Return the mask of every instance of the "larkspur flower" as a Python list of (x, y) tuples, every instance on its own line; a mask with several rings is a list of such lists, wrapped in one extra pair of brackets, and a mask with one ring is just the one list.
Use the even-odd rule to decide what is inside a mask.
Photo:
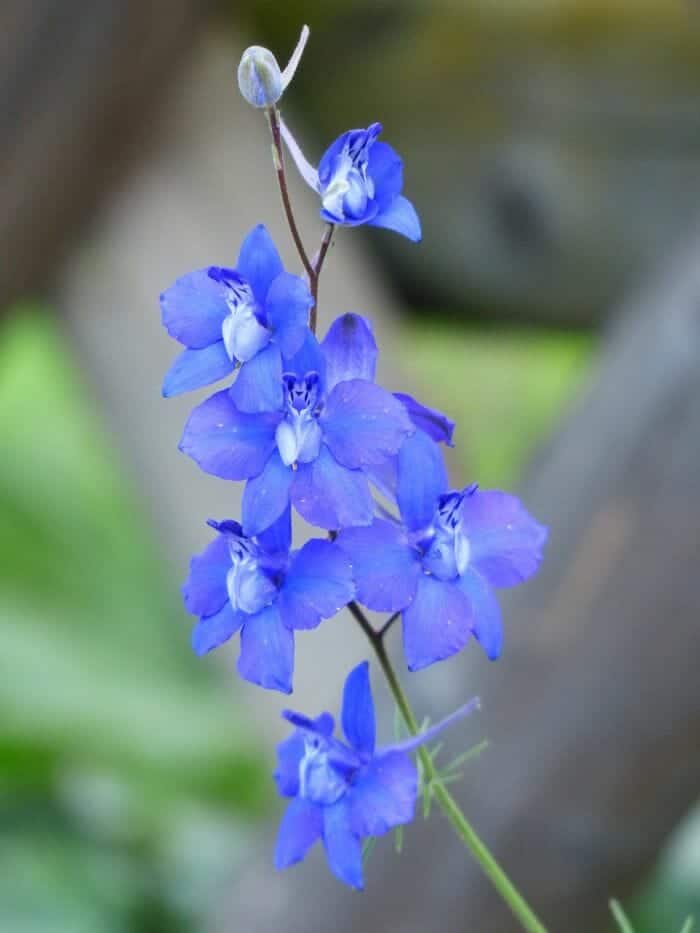
[(292, 798), (281, 823), (275, 851), (275, 867), (284, 869), (302, 860), (317, 840), (322, 838), (331, 871), (343, 882), (357, 889), (363, 889), (362, 839), (382, 835), (394, 827), (410, 822), (413, 818), (418, 789), (417, 769), (408, 752), (431, 740), (446, 727), (476, 708), (479, 701), (471, 701), (442, 722), (417, 737), (380, 749), (375, 748), (375, 714), (367, 662), (363, 662), (348, 675), (344, 687), (341, 720), (347, 743), (334, 737), (334, 718), (327, 712), (314, 719), (287, 710), (282, 715), (297, 729), (278, 748), (278, 767), (274, 775), (280, 795)]
[(163, 380), (163, 395), (167, 397), (207, 385), (226, 377), (240, 364), (238, 374), (230, 394), (241, 411), (254, 412), (281, 404), (282, 394), (280, 383), (283, 356), (291, 356), (298, 351), (304, 340), (313, 300), (305, 280), (284, 271), (279, 254), (266, 228), (258, 224), (243, 241), (235, 270), (213, 266), (195, 271), (177, 280), (161, 297), (162, 320), (169, 334), (186, 346)]
[(528, 579), (538, 568), (548, 531), (533, 519), (514, 495), (492, 490), (480, 491), (475, 484), (460, 491), (449, 491), (442, 455), (434, 441), (423, 431), (418, 431), (403, 444), (398, 459), (396, 498), (403, 524), (387, 519), (376, 519), (370, 527), (344, 529), (336, 539), (352, 560), (358, 601), (373, 610), (402, 613), (404, 650), (409, 670), (417, 670), (454, 654), (463, 648), (473, 633), (489, 658), (497, 659), (502, 649), (502, 629), (500, 609), (492, 588), (511, 587)]
[(403, 163), (401, 158), (389, 144), (377, 141), (383, 126), (375, 122), (366, 129), (356, 129), (345, 132), (335, 140), (323, 155), (317, 170), (307, 161), (289, 128), (282, 122), (281, 127), (285, 142), (303, 178), (321, 198), (321, 217), (329, 223), (348, 226), (369, 225), (393, 230), (415, 242), (421, 240), (421, 225), (413, 204), (401, 194), (403, 186)]
[(356, 314), (345, 314), (334, 322), (320, 346), (309, 331), (300, 352), (285, 362), (285, 371), (279, 383), (283, 388), (283, 402), (278, 408), (253, 415), (240, 411), (228, 391), (218, 392), (195, 409), (187, 422), (180, 447), (207, 472), (225, 479), (248, 480), (242, 502), (242, 524), (246, 535), (258, 535), (278, 519), (290, 502), (308, 522), (329, 530), (372, 521), (375, 509), (366, 470), (396, 455), (406, 437), (415, 430), (404, 404), (373, 382), (377, 350), (369, 323)]
[(294, 631), (317, 628), (321, 620), (332, 617), (354, 597), (350, 559), (333, 543), (326, 540), (311, 539), (300, 550), (290, 552), (291, 532), (290, 516), (288, 510), (269, 530), (254, 539), (246, 536), (236, 521), (208, 522), (218, 534), (201, 554), (192, 559), (188, 578), (182, 589), (187, 610), (200, 618), (191, 635), (195, 653), (202, 655), (223, 644), (240, 630), (242, 643), (237, 669), (244, 679), (269, 689), (291, 693), (294, 661)]

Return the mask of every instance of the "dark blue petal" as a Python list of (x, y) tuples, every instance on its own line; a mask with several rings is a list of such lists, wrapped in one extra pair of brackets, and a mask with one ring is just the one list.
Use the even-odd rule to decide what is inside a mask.
[(282, 796), (293, 797), (299, 794), (299, 768), (306, 751), (304, 739), (302, 732), (296, 730), (291, 736), (280, 743), (277, 748), (277, 767), (274, 773), (274, 778), (279, 792)]
[(287, 694), (292, 692), (292, 678), (294, 662), (294, 633), (282, 623), (277, 605), (273, 604), (256, 614), (246, 617), (241, 634), (241, 651), (237, 667), (239, 674), (245, 679), (264, 688), (277, 690)]
[(400, 194), (403, 186), (403, 166), (402, 159), (390, 145), (384, 142), (375, 142), (369, 150), (368, 167), (367, 174), (372, 178), (375, 188), (375, 197), (380, 211), (387, 206), (394, 198)]
[(352, 831), (349, 806), (345, 799), (341, 799), (337, 803), (323, 808), (323, 839), (330, 868), (337, 878), (352, 887), (361, 890), (363, 889), (362, 861), (362, 850), (360, 840)]
[(202, 348), (222, 339), (222, 324), (229, 311), (225, 298), (226, 290), (222, 285), (209, 277), (208, 269), (201, 269), (179, 278), (160, 298), (162, 322), (169, 334), (187, 347)]
[(433, 519), (439, 496), (446, 491), (448, 483), (446, 471), (440, 449), (423, 431), (418, 431), (405, 441), (399, 453), (398, 462), (397, 502), (404, 522), (409, 529), (416, 530), (427, 528)]
[(322, 446), (318, 458), (310, 464), (300, 464), (294, 475), (290, 493), (292, 502), (300, 515), (312, 524), (330, 530), (357, 525), (369, 524), (373, 518), (374, 504), (366, 477), (358, 470), (350, 470), (338, 464), (326, 447)]
[(201, 619), (192, 631), (192, 647), (196, 654), (202, 655), (216, 648), (230, 639), (232, 635), (236, 633), (247, 618), (242, 612), (234, 612), (228, 600), (223, 608), (210, 617)]
[(275, 447), (275, 430), (281, 416), (277, 413), (266, 413), (252, 414), (240, 412), (233, 404), (228, 389), (215, 394), (194, 409), (186, 424), (180, 444), (180, 449), (191, 457), (204, 471), (225, 479), (240, 480), (256, 476), (262, 471)]
[(167, 398), (208, 385), (230, 374), (234, 370), (234, 365), (228, 356), (222, 340), (220, 340), (202, 349), (186, 349), (176, 358), (165, 377), (162, 388), (162, 395)]
[(503, 640), (503, 633), (500, 608), (496, 598), (489, 585), (480, 573), (470, 566), (458, 582), (460, 587), (467, 597), (472, 607), (472, 630), (487, 656), (491, 660), (496, 660), (501, 654)]
[(278, 600), (281, 615), (286, 625), (294, 629), (314, 629), (321, 620), (332, 617), (352, 599), (355, 593), (350, 561), (345, 553), (332, 542), (315, 539), (307, 542), (292, 558)]
[(282, 870), (302, 860), (313, 845), (322, 836), (323, 824), (323, 812), (321, 807), (301, 798), (291, 801), (283, 817), (279, 830), (275, 849), (274, 862), (276, 869)]
[(376, 737), (376, 728), (375, 711), (369, 676), (369, 664), (365, 660), (352, 670), (345, 681), (342, 706), (342, 726), (347, 740), (360, 755), (369, 757), (374, 753)]
[(472, 614), (471, 605), (460, 588), (454, 583), (439, 581), (423, 573), (419, 579), (416, 595), (412, 603), (403, 613), (403, 632), (404, 652), (409, 670), (416, 671), (437, 661), (445, 659), (461, 650), (467, 643), (471, 634)]
[(227, 541), (223, 535), (217, 535), (216, 539), (209, 543), (202, 553), (191, 559), (189, 575), (182, 588), (184, 602), (188, 612), (198, 616), (210, 616), (219, 611), (228, 599), (226, 577), (232, 564)]
[(351, 789), (348, 800), (351, 808), (352, 829), (359, 837), (382, 835), (394, 827), (410, 822), (413, 818), (418, 787), (417, 767), (405, 752), (389, 751), (374, 758), (362, 772), (357, 782)]
[(299, 378), (303, 378), (307, 373), (315, 372), (319, 375), (321, 390), (325, 386), (326, 370), (325, 358), (316, 337), (307, 329), (305, 333), (303, 342), (300, 348), (293, 356), (284, 359), (283, 368), (286, 373), (293, 373)]
[(362, 379), (370, 382), (374, 382), (378, 351), (370, 323), (359, 315), (346, 313), (334, 321), (322, 343), (322, 348), (326, 361), (326, 391), (329, 392), (337, 383), (354, 379)]
[(282, 376), (282, 362), (279, 347), (269, 344), (249, 361), (242, 364), (235, 381), (230, 390), (231, 399), (240, 411), (250, 413), (281, 410), (283, 403)]
[(426, 407), (409, 395), (404, 393), (394, 393), (395, 397), (404, 404), (415, 427), (429, 435), (432, 440), (438, 443), (444, 443), (448, 446), (454, 446), (452, 438), (456, 423), (440, 411)]
[(421, 571), (417, 553), (410, 547), (403, 529), (394, 523), (376, 518), (371, 526), (347, 528), (339, 533), (337, 543), (350, 557), (357, 590), (357, 600), (372, 610), (386, 612), (392, 612), (404, 609), (414, 597), (418, 578)]
[(249, 481), (244, 491), (242, 506), (242, 519), (244, 531), (247, 536), (257, 536), (274, 524), (289, 506), (290, 488), (295, 475), (291, 468), (284, 465), (277, 450), (275, 449), (260, 475)]
[(289, 273), (282, 273), (272, 283), (268, 292), (265, 307), (265, 314), (275, 340), (285, 357), (291, 357), (301, 348), (307, 332), (309, 312), (314, 303), (308, 286), (304, 280), (297, 276)]
[(338, 383), (328, 397), (321, 419), (325, 442), (338, 462), (352, 469), (382, 462), (398, 452), (405, 438), (415, 430), (405, 409), (390, 393), (376, 385), (361, 379), (354, 379), (349, 381)]
[(289, 550), (292, 538), (291, 515), (291, 507), (288, 505), (279, 518), (264, 531), (257, 534), (258, 541), (265, 551), (269, 554), (286, 554)]
[(526, 510), (516, 496), (497, 491), (479, 491), (464, 498), (461, 509), (463, 531), (469, 540), (470, 550), (470, 562), (493, 586), (504, 587), (513, 586), (531, 577), (537, 570), (542, 558), (542, 549), (547, 537), (547, 529), (536, 521)]
[(421, 240), (422, 235), (420, 222), (417, 214), (411, 202), (403, 196), (398, 196), (385, 208), (372, 219), (368, 221), (368, 225), (389, 229), (399, 233), (416, 243)]
[(261, 224), (254, 228), (246, 237), (242, 243), (236, 268), (237, 273), (248, 282), (260, 307), (264, 307), (268, 291), (274, 279), (283, 272), (283, 266), (278, 252), (266, 228)]

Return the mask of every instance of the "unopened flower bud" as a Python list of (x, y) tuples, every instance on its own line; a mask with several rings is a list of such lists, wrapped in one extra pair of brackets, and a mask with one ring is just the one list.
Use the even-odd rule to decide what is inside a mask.
[(250, 46), (243, 54), (238, 69), (238, 83), (241, 94), (248, 103), (257, 108), (265, 108), (273, 105), (282, 97), (283, 87), (281, 70), (275, 57), (270, 50), (260, 46)]

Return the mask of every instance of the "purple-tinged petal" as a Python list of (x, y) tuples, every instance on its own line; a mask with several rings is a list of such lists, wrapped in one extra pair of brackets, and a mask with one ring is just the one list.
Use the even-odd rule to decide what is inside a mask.
[(350, 557), (357, 590), (357, 600), (374, 611), (392, 612), (404, 609), (412, 600), (415, 594), (418, 578), (421, 572), (418, 556), (410, 546), (403, 529), (394, 523), (377, 518), (370, 526), (343, 529), (338, 535), (337, 543)]
[(167, 398), (211, 384), (223, 378), (233, 372), (234, 366), (228, 355), (221, 339), (202, 349), (186, 349), (178, 355), (165, 376), (162, 388), (162, 395)]
[(389, 392), (374, 384), (361, 379), (354, 379), (337, 384), (328, 397), (321, 419), (325, 442), (338, 462), (352, 469), (382, 462), (391, 456), (397, 454), (405, 438), (415, 430), (405, 409)]
[(403, 196), (398, 196), (372, 219), (367, 222), (369, 226), (379, 227), (389, 229), (401, 234), (414, 242), (420, 242), (422, 235), (420, 222), (414, 207), (410, 201)]
[(299, 792), (299, 770), (300, 764), (305, 754), (305, 744), (302, 732), (297, 730), (290, 736), (279, 744), (277, 748), (277, 767), (274, 773), (274, 778), (278, 791), (282, 796), (295, 797)]
[(526, 510), (516, 496), (494, 490), (478, 491), (465, 497), (461, 507), (462, 529), (469, 541), (470, 549), (470, 562), (486, 579), (492, 586), (507, 587), (517, 585), (532, 576), (538, 568), (542, 558), (542, 549), (548, 534), (547, 529), (536, 521)]
[(264, 225), (259, 224), (248, 234), (242, 243), (236, 268), (237, 273), (248, 282), (260, 307), (264, 307), (268, 291), (274, 279), (283, 272), (282, 261), (270, 235)]
[(194, 349), (203, 348), (222, 339), (222, 324), (229, 311), (226, 301), (226, 291), (224, 287), (210, 278), (207, 269), (200, 269), (181, 277), (160, 296), (162, 322), (170, 336), (186, 346)]
[(275, 447), (274, 431), (280, 419), (279, 413), (266, 413), (252, 414), (240, 412), (233, 404), (228, 389), (215, 394), (194, 409), (186, 424), (180, 444), (180, 449), (191, 457), (204, 471), (224, 479), (241, 480), (256, 476), (262, 471)]
[(381, 835), (395, 827), (409, 822), (413, 819), (418, 788), (417, 767), (407, 753), (395, 751), (388, 751), (380, 754), (370, 762), (350, 791), (348, 797), (351, 813), (351, 823), (354, 833), (360, 837)]
[(376, 726), (375, 711), (369, 676), (369, 663), (365, 661), (354, 668), (346, 679), (343, 692), (342, 713), (342, 722), (343, 730), (348, 741), (361, 756), (369, 757), (374, 753), (376, 737)]
[(472, 607), (472, 630), (487, 656), (491, 660), (496, 660), (501, 654), (503, 639), (503, 632), (500, 607), (497, 600), (488, 583), (476, 569), (469, 567), (464, 574), (458, 581), (460, 587), (467, 597)]
[(277, 521), (289, 504), (290, 488), (294, 478), (294, 473), (291, 468), (284, 465), (277, 450), (274, 450), (261, 473), (247, 483), (244, 491), (242, 505), (242, 522), (245, 534), (249, 536), (258, 536)]
[(281, 76), (282, 91), (284, 91), (290, 83), (294, 76), (310, 34), (309, 26), (303, 25), (301, 32), (300, 37), (294, 50)]
[(445, 492), (448, 486), (448, 480), (441, 450), (429, 436), (421, 431), (417, 431), (404, 442), (398, 456), (398, 480), (396, 497), (401, 515), (407, 527), (411, 530), (425, 529), (430, 525), (441, 494)]
[(376, 200), (380, 211), (389, 205), (391, 201), (400, 194), (403, 186), (403, 163), (401, 158), (391, 146), (384, 142), (375, 142), (369, 150), (367, 174), (371, 177), (374, 184)]
[(324, 355), (315, 336), (307, 328), (301, 348), (292, 356), (284, 359), (283, 364), (284, 373), (294, 373), (299, 379), (303, 378), (309, 373), (314, 372), (318, 373), (321, 387), (325, 386), (326, 366)]
[(374, 504), (366, 477), (358, 470), (350, 470), (339, 464), (325, 446), (322, 446), (318, 458), (310, 464), (300, 464), (294, 474), (290, 493), (292, 502), (300, 515), (312, 524), (330, 530), (356, 525), (369, 524), (373, 518)]
[(337, 878), (357, 890), (363, 890), (362, 859), (362, 847), (359, 839), (352, 831), (349, 806), (345, 799), (341, 799), (337, 803), (323, 808), (323, 840), (330, 868)]
[(289, 804), (281, 822), (277, 839), (274, 858), (274, 862), (276, 870), (282, 870), (302, 860), (313, 845), (322, 836), (323, 824), (323, 811), (321, 807), (298, 797)]
[(404, 652), (409, 670), (416, 671), (440, 660), (446, 659), (461, 650), (467, 643), (471, 634), (472, 612), (470, 603), (459, 587), (454, 583), (439, 581), (422, 573), (418, 583), (416, 595), (412, 603), (403, 613), (403, 634)]
[(286, 508), (279, 518), (263, 531), (257, 534), (257, 539), (261, 546), (268, 554), (275, 555), (282, 554), (286, 555), (291, 545), (292, 537), (291, 514), (291, 508), (288, 504)]
[(231, 605), (228, 601), (216, 614), (200, 620), (192, 631), (192, 646), (195, 653), (201, 656), (225, 643), (236, 633), (247, 618), (243, 612), (233, 612)]
[(297, 168), (301, 176), (313, 191), (319, 192), (319, 181), (317, 169), (309, 163), (296, 139), (284, 120), (280, 116), (280, 128), (282, 137)]
[(393, 457), (380, 464), (371, 465), (364, 468), (365, 473), (380, 494), (392, 503), (396, 503), (396, 498), (398, 483), (398, 457)]
[(370, 322), (356, 314), (346, 313), (333, 322), (321, 345), (326, 361), (326, 391), (330, 392), (338, 383), (355, 379), (361, 379), (370, 382), (374, 382), (378, 351)]
[(285, 357), (291, 357), (301, 348), (306, 335), (310, 309), (314, 303), (308, 286), (302, 278), (286, 272), (278, 276), (272, 283), (268, 292), (265, 307), (265, 313), (269, 326), (273, 332), (274, 339)]
[(332, 542), (318, 539), (309, 541), (293, 555), (278, 600), (280, 614), (286, 625), (294, 629), (314, 629), (322, 619), (330, 618), (342, 609), (354, 596), (355, 592), (350, 561), (345, 553)]
[(232, 565), (227, 541), (223, 535), (217, 534), (216, 538), (208, 544), (202, 553), (192, 558), (188, 577), (182, 588), (184, 604), (188, 612), (197, 616), (210, 616), (218, 612), (228, 600), (226, 577)]
[(413, 424), (418, 429), (428, 434), (431, 439), (437, 443), (443, 443), (450, 447), (454, 446), (452, 438), (455, 426), (455, 422), (439, 411), (423, 405), (411, 396), (404, 393), (394, 393), (394, 395), (406, 408)]
[(240, 412), (250, 413), (281, 410), (283, 404), (282, 363), (279, 347), (269, 344), (249, 361), (242, 364), (235, 381), (229, 391), (232, 400)]
[(267, 689), (273, 689), (288, 694), (292, 692), (292, 678), (294, 662), (294, 633), (282, 623), (277, 605), (273, 604), (254, 615), (247, 616), (241, 632), (241, 651), (237, 667), (239, 673), (244, 679)]

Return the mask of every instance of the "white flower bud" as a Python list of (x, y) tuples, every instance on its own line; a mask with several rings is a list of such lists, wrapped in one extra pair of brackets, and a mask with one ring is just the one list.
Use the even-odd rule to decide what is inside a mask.
[(281, 71), (276, 59), (270, 50), (259, 46), (250, 46), (243, 54), (238, 69), (238, 83), (241, 94), (248, 103), (257, 108), (265, 108), (273, 105), (282, 97), (283, 88)]

